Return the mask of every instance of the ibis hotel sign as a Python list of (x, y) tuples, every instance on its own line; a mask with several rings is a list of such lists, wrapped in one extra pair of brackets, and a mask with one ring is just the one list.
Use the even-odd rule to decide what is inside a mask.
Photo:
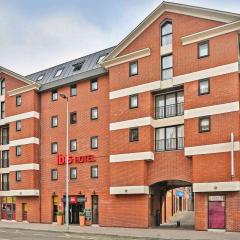
[[(96, 162), (96, 159), (94, 155), (90, 155), (74, 156), (70, 155), (68, 158), (68, 163), (71, 164), (75, 163), (76, 164), (92, 162)], [(62, 154), (58, 154), (57, 157), (57, 163), (58, 165), (62, 165), (66, 164), (67, 160), (66, 162), (66, 155)]]

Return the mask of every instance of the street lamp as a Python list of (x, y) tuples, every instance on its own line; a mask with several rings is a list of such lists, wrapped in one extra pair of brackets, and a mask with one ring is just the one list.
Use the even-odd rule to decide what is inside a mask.
[(66, 230), (69, 230), (69, 173), (68, 150), (69, 147), (68, 146), (69, 142), (68, 137), (68, 127), (69, 123), (68, 116), (69, 115), (68, 111), (68, 107), (69, 101), (68, 103), (68, 98), (65, 94), (61, 94), (60, 92), (60, 97), (62, 97), (65, 101), (66, 99), (66, 201), (65, 212), (65, 216)]

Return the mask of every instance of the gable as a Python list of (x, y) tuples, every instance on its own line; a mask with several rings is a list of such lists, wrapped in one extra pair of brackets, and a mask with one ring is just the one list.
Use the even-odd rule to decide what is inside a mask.
[(223, 23), (229, 23), (240, 19), (240, 14), (238, 14), (210, 9), (180, 4), (166, 2), (162, 2), (159, 6), (140, 23), (133, 31), (129, 33), (127, 37), (122, 40), (113, 50), (103, 61), (103, 67), (104, 63), (116, 57), (128, 46), (140, 35), (153, 23), (162, 15), (166, 12), (180, 14), (200, 18)]

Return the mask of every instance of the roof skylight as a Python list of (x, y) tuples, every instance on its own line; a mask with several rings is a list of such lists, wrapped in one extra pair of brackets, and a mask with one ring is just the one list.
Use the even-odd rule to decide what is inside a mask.
[(63, 70), (63, 68), (60, 69), (56, 71), (58, 72), (56, 72), (54, 77), (57, 77), (61, 75)]
[(37, 78), (37, 82), (38, 81), (42, 80), (45, 74), (43, 74), (39, 75), (39, 77)]

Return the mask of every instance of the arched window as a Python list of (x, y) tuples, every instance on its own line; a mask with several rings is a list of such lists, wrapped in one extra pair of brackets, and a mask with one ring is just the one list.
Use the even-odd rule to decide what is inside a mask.
[(172, 22), (170, 21), (166, 21), (165, 23), (161, 25), (161, 46), (163, 46), (167, 45), (172, 44)]

